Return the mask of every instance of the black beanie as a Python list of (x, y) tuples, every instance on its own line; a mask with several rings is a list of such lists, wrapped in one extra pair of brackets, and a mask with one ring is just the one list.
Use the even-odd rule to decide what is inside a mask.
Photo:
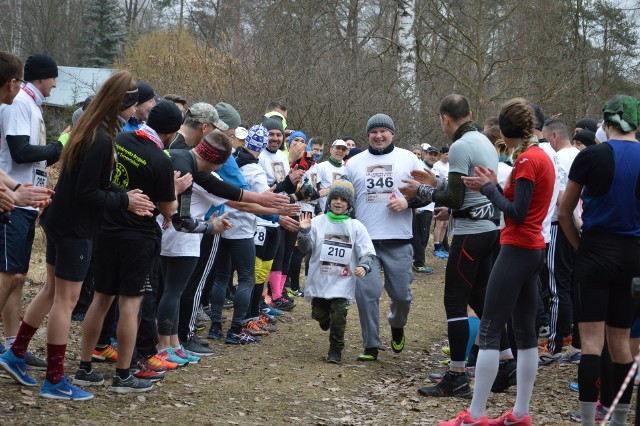
[(529, 104), (532, 109), (535, 115), (536, 119), (535, 129), (540, 131), (543, 129), (545, 121), (545, 117), (544, 113), (542, 109), (539, 105), (535, 104)]
[(148, 84), (139, 80), (137, 83), (138, 91), (138, 104), (142, 104), (142, 103), (146, 102), (155, 97), (155, 93), (152, 87)]
[(181, 126), (183, 119), (182, 114), (178, 107), (173, 102), (164, 100), (153, 106), (150, 112), (146, 124), (158, 133), (169, 134), (176, 132)]
[(56, 62), (49, 56), (45, 54), (34, 54), (29, 56), (25, 63), (24, 70), (24, 79), (27, 81), (32, 81), (58, 77), (58, 70)]
[(576, 123), (575, 128), (577, 128), (589, 130), (595, 134), (598, 128), (597, 126), (597, 122), (595, 120), (588, 118), (583, 118)]
[(595, 145), (596, 143), (595, 137), (595, 133), (587, 129), (583, 129), (576, 134), (574, 135), (573, 140), (581, 142), (583, 145), (588, 146)]

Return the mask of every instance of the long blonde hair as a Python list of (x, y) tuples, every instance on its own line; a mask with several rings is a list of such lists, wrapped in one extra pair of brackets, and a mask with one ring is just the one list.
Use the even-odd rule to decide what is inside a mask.
[(85, 154), (94, 142), (97, 130), (106, 122), (108, 134), (115, 138), (118, 117), (121, 111), (121, 106), (127, 91), (136, 89), (136, 85), (132, 75), (129, 71), (118, 71), (106, 80), (97, 93), (74, 127), (61, 157), (62, 169), (70, 171), (81, 162)]

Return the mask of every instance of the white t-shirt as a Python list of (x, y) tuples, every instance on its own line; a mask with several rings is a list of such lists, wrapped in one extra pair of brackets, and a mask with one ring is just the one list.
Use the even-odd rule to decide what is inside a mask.
[[(580, 151), (574, 147), (570, 147), (559, 150), (556, 153), (562, 167), (565, 171), (565, 178), (562, 186), (560, 190), (564, 191), (568, 182), (568, 175), (574, 160)], [(579, 217), (581, 214), (581, 205), (579, 202), (575, 210), (576, 213)], [(555, 215), (557, 221), (557, 209)]]
[(319, 215), (312, 219), (312, 227), (309, 235), (312, 245), (308, 277), (305, 284), (305, 297), (308, 301), (315, 297), (328, 299), (339, 298), (354, 299), (356, 282), (355, 270), (361, 257), (367, 255), (375, 255), (375, 250), (366, 228), (360, 221), (352, 219), (339, 223), (330, 222), (327, 215)]
[[(41, 179), (46, 176), (46, 161), (31, 163), (19, 164), (13, 161), (6, 139), (7, 135), (12, 136), (22, 136), (29, 135), (29, 144), (42, 146), (46, 145), (46, 131), (41, 109), (33, 98), (21, 89), (11, 105), (4, 104), (0, 105), (0, 133), (2, 137), (2, 142), (0, 146), (0, 167), (12, 178), (21, 183), (27, 182), (36, 184), (40, 182), (39, 186), (46, 186), (46, 181)], [(35, 210), (29, 206), (24, 208)], [(31, 85), (32, 90), (38, 90)]]
[[(325, 161), (316, 165), (317, 183), (320, 189), (328, 188), (336, 179), (343, 175), (344, 171), (344, 166), (337, 167), (333, 165), (328, 161)], [(325, 211), (327, 197), (322, 197), (317, 200), (320, 203), (321, 211)]]
[(288, 159), (283, 151), (278, 150), (274, 153), (269, 152), (268, 150), (264, 149), (258, 157), (260, 166), (262, 167), (267, 177), (267, 183), (271, 186), (284, 180), (285, 177), (289, 174), (290, 170)]
[[(234, 226), (230, 229), (223, 232), (222, 237), (229, 239), (245, 239), (254, 237), (256, 230), (256, 221), (260, 220), (269, 224), (268, 226), (277, 226), (277, 223), (268, 222), (258, 218), (254, 214), (240, 211), (226, 205), (225, 210), (229, 215), (229, 219), (233, 222)], [(265, 174), (261, 166), (256, 163), (250, 163), (241, 167), (240, 171), (253, 192), (259, 193), (265, 191), (269, 188)]]
[(557, 221), (557, 205), (556, 207), (559, 192), (563, 186), (563, 180), (566, 186), (566, 178), (567, 174), (562, 167), (555, 150), (551, 147), (550, 143), (542, 142), (539, 145), (550, 158), (554, 164), (555, 174), (555, 181), (553, 193), (547, 214), (542, 224), (543, 226), (542, 233), (546, 244), (549, 243), (551, 239), (551, 221)]
[(432, 171), (436, 176), (444, 179), (448, 179), (449, 167), (449, 162), (443, 162), (439, 160), (435, 163), (434, 163)]
[[(202, 238), (202, 234), (196, 233), (177, 232), (171, 224), (168, 228), (163, 230), (161, 249), (161, 255), (171, 257), (200, 257), (200, 242)], [(204, 219), (204, 216), (212, 205), (218, 206), (227, 202), (228, 200), (220, 198), (208, 192), (194, 182), (192, 190), (190, 209), (191, 216), (198, 219)], [(158, 223), (162, 226), (163, 218), (160, 214), (157, 219)]]
[(390, 153), (379, 155), (373, 155), (367, 150), (355, 156), (349, 160), (344, 170), (344, 174), (351, 178), (356, 194), (355, 206), (356, 218), (363, 223), (373, 240), (401, 239), (408, 240), (412, 238), (412, 209), (407, 209), (401, 212), (393, 212), (386, 206), (389, 201), (398, 197), (403, 197), (398, 188), (404, 185), (401, 179), (411, 179), (411, 170), (424, 170), (425, 166), (412, 152), (396, 147)]

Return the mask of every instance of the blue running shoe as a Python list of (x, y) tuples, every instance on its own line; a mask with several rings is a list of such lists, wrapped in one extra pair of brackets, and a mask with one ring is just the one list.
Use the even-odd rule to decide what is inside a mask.
[(62, 380), (56, 384), (52, 384), (47, 380), (45, 380), (40, 390), (39, 395), (45, 398), (61, 400), (69, 400), (82, 401), (91, 399), (95, 396), (69, 383), (66, 376), (63, 376)]
[(207, 338), (217, 340), (224, 338), (224, 335), (221, 326), (212, 324), (210, 327), (207, 337)]
[(2, 355), (5, 351), (6, 350), (4, 345), (0, 343), (0, 355)]
[(168, 348), (166, 349), (161, 351), (157, 354), (161, 357), (166, 361), (178, 364), (178, 368), (189, 364), (188, 360), (177, 355), (172, 349), (173, 348)]
[(188, 364), (196, 364), (200, 363), (201, 359), (201, 358), (186, 350), (182, 344), (181, 343), (179, 351), (173, 348), (172, 348), (175, 354), (185, 359), (190, 363)]
[(0, 366), (14, 379), (21, 384), (27, 386), (36, 386), (37, 384), (36, 380), (27, 373), (27, 368), (25, 359), (16, 357), (12, 350), (8, 350), (0, 356)]
[(442, 250), (438, 250), (433, 252), (434, 256), (444, 259), (446, 259), (449, 257), (448, 253)]
[(577, 382), (571, 382), (569, 385), (570, 390), (577, 392), (579, 391), (579, 386)]
[(269, 305), (265, 305), (262, 309), (262, 312), (267, 315), (274, 316), (284, 316), (285, 314), (283, 311), (276, 309)]

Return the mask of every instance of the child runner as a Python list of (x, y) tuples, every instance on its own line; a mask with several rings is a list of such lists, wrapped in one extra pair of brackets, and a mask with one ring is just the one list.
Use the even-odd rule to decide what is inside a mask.
[(304, 253), (311, 251), (309, 271), (305, 289), (305, 297), (312, 302), (312, 318), (318, 321), (322, 330), (330, 330), (329, 340), (330, 346), (327, 358), (328, 363), (340, 363), (344, 340), (348, 302), (355, 297), (356, 277), (363, 278), (371, 269), (375, 254), (374, 246), (366, 229), (360, 221), (353, 219), (354, 193), (353, 185), (347, 180), (340, 179), (333, 182), (327, 197), (327, 213), (311, 219), (311, 213), (306, 212), (301, 215), (298, 243), (299, 249)]

